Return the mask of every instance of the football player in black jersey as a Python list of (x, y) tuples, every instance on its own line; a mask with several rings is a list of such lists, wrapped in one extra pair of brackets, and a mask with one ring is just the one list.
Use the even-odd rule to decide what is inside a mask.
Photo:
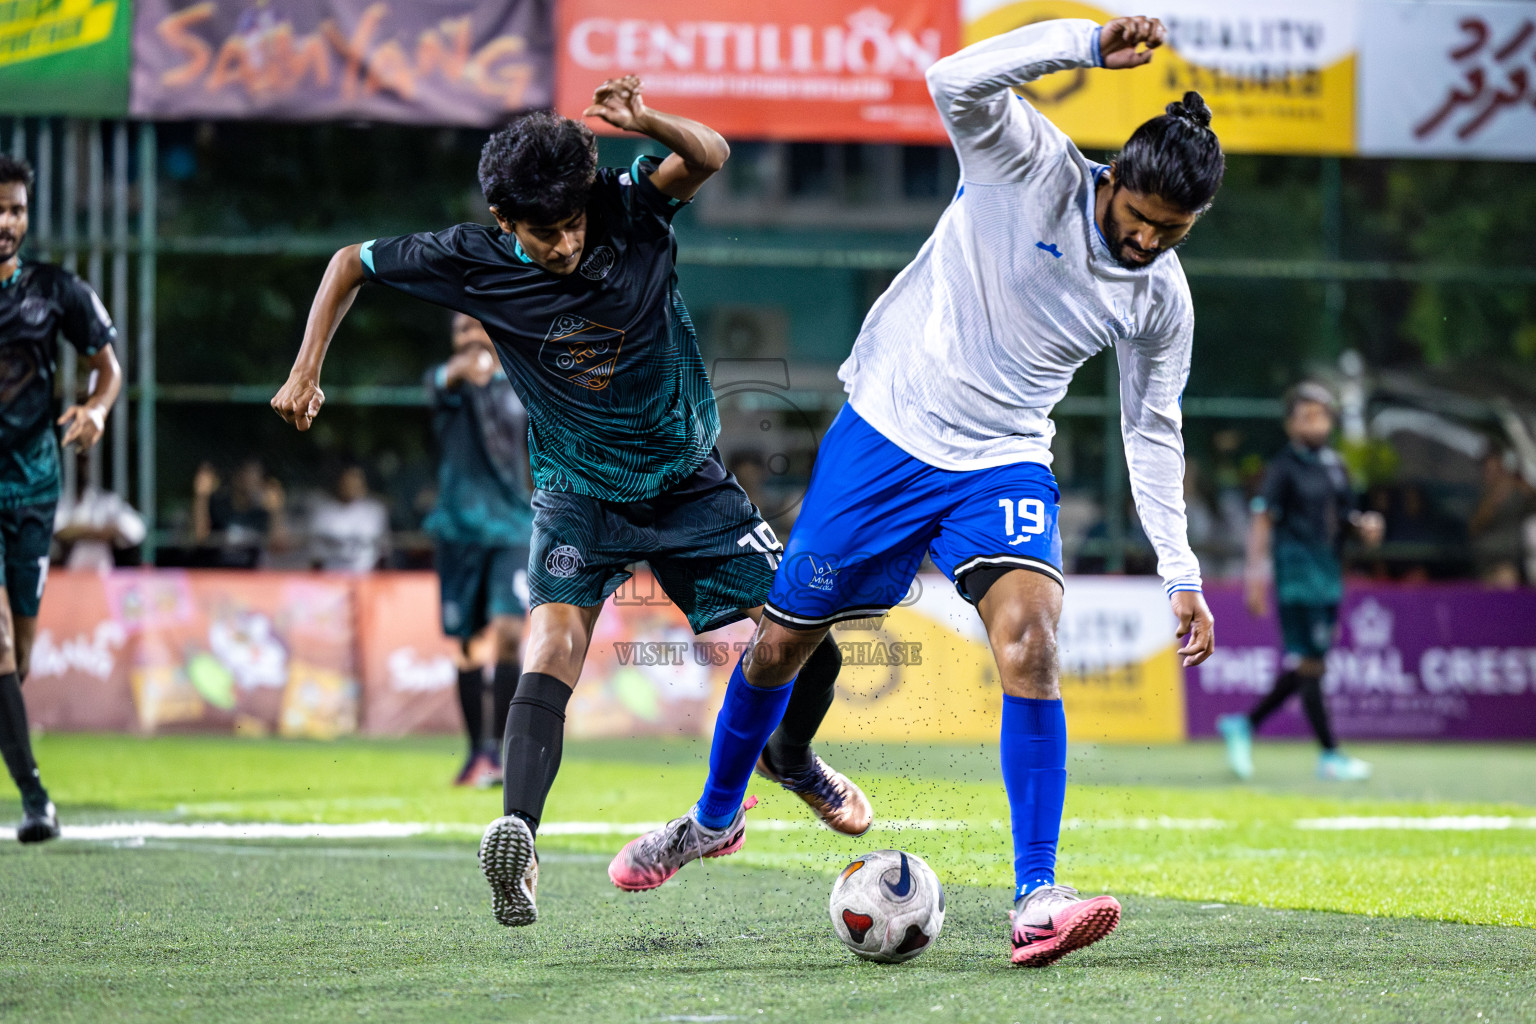
[[(461, 224), (439, 231), (376, 239), (335, 253), (313, 303), (301, 350), (272, 408), (301, 431), (309, 428), (325, 400), (319, 384), (323, 356), (335, 330), (363, 283), (378, 283), (481, 321), (528, 416), (533, 518), (528, 575), (530, 613), (521, 675), (505, 724), (503, 815), (487, 828), (480, 852), (497, 920), (507, 926), (536, 921), (534, 838), (560, 761), (565, 713), (604, 602), (630, 575), (628, 566), (643, 560), (698, 633), (761, 614), (781, 548), (769, 525), (724, 465), (715, 446), (721, 423), (691, 318), (679, 294), (672, 218), (727, 161), (726, 141), (706, 125), (647, 107), (638, 77), (604, 82), (584, 115), (649, 137), (671, 152), (638, 157), (629, 168), (598, 167), (594, 135), (585, 125), (546, 110), (527, 114), (490, 138), (482, 152), (478, 176), (496, 224)], [(768, 742), (757, 770), (800, 796), (828, 826), (854, 836), (868, 830), (872, 811), (859, 787), (814, 755), (809, 743), (830, 705), (841, 655), (830, 639), (821, 641), (794, 681), (782, 725)]]
[[(26, 678), (47, 571), (55, 508), (60, 492), (60, 445), (90, 449), (103, 434), (107, 415), (121, 388), (122, 375), (111, 345), (117, 335), (107, 312), (93, 290), (75, 274), (57, 265), (22, 260), (19, 252), (27, 234), (32, 168), (24, 161), (0, 154), (0, 582), (0, 753), (22, 796), (24, 817), (16, 836), (23, 843), (44, 841), (60, 834), (54, 806), (41, 782), (32, 752), (21, 683)], [(60, 331), (86, 359), (91, 372), (91, 393), (83, 404), (70, 404), (60, 417), (54, 418), (54, 391)], [(64, 427), (62, 439), (57, 436), (55, 426)]]

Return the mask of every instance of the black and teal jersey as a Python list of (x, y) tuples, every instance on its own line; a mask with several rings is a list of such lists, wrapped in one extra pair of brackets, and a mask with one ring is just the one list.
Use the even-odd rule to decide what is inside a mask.
[(527, 545), (531, 531), (527, 414), (505, 375), (499, 373), (482, 387), (465, 381), (448, 388), (445, 364), (427, 372), (427, 384), (432, 400), (434, 429), (440, 446), (437, 501), (423, 527), (439, 541), (495, 547)]
[(1281, 604), (1336, 605), (1342, 597), (1342, 548), (1356, 500), (1341, 456), (1329, 448), (1314, 450), (1292, 443), (1269, 462), (1259, 496), (1254, 498), (1253, 511), (1268, 514), (1273, 524), (1272, 550), (1277, 601)]
[(90, 286), (75, 274), (54, 264), (23, 262), (9, 279), (0, 283), (0, 509), (56, 500), (59, 492), (59, 454), (55, 422), (55, 380), (58, 363), (58, 337), (61, 332), (83, 356), (92, 356), (115, 339), (116, 333), (108, 313)]
[(719, 432), (719, 415), (689, 315), (678, 292), (671, 216), (682, 203), (661, 193), (648, 178), (659, 161), (641, 157), (630, 170), (600, 168), (589, 199), (585, 251), (577, 270), (562, 277), (531, 263), (513, 236), (488, 225), (462, 224), (437, 232), (378, 239), (362, 246), (367, 278), (480, 320), (497, 347), (504, 368), (528, 412), (530, 456), (534, 486), (550, 492), (572, 492), (607, 501), (639, 501), (655, 497), (689, 477), (709, 453)]

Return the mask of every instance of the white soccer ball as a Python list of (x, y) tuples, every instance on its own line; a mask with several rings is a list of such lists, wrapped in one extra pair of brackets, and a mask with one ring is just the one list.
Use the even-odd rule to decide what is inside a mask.
[(881, 849), (856, 859), (841, 871), (832, 889), (829, 908), (835, 934), (853, 952), (864, 959), (885, 963), (899, 963), (912, 959), (929, 949), (940, 933), (945, 915), (945, 895), (936, 874), (920, 857), (902, 851)]

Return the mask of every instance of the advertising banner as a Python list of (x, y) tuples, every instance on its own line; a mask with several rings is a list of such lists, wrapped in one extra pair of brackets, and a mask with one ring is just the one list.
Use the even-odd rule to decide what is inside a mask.
[(127, 111), (132, 8), (129, 0), (8, 0), (0, 3), (0, 112), (9, 115), (43, 114), (94, 117), (122, 117)]
[(956, 0), (785, 0), (769, 5), (744, 5), (727, 0), (658, 0), (628, 7), (605, 0), (563, 0), (558, 6), (558, 108), (568, 116), (579, 116), (602, 81), (632, 73), (641, 75), (646, 101), (657, 108), (701, 120), (731, 139), (941, 143), (946, 139), (923, 80), (926, 67), (959, 45)]
[(354, 604), (351, 579), (325, 575), (152, 570), (97, 573), (53, 573), (42, 607), (26, 691), (30, 720), (39, 728), (141, 732), (190, 729), (325, 738), (356, 732), (361, 698), (354, 661)]
[(1061, 18), (1084, 18), (1103, 23), (1126, 15), (1159, 17), (1169, 31), (1169, 42), (1147, 66), (1125, 71), (1082, 69), (1057, 72), (1018, 90), (1080, 146), (1118, 150), (1136, 128), (1189, 90), (1200, 91), (1213, 111), (1213, 127), (1228, 152), (1347, 154), (1353, 152), (1358, 4), (1333, 0), (1251, 0), (1237, 5), (1224, 0), (1154, 0), (1145, 4), (1120, 0), (1080, 3), (1069, 0), (963, 0), (963, 35), (966, 45), (1033, 22)]
[(303, 120), (356, 119), (486, 127), (496, 125), (518, 111), (551, 104), (551, 28), (549, 0), (231, 0), (138, 0), (134, 19), (131, 109), (135, 117)]
[(1362, 14), (1369, 27), (1362, 40), (1360, 152), (1365, 155), (1515, 159), (1536, 159), (1536, 4), (1497, 2), (1386, 2), (1367, 0)]
[[(1335, 730), (1343, 740), (1392, 738), (1473, 740), (1536, 739), (1536, 591), (1494, 592), (1471, 586), (1450, 585), (1418, 588), (1351, 586), (1341, 609), (1339, 637), (1329, 657), (1324, 689)], [(1244, 606), (1240, 589), (1224, 588), (1206, 591), (1217, 623), (1218, 650), (1204, 664), (1186, 671), (1186, 699), (1190, 736), (1211, 736), (1219, 714), (1245, 712), (1269, 689), (1282, 665), (1276, 617), (1254, 619)], [(1294, 700), (1263, 726), (1265, 736), (1308, 736), (1312, 735)]]

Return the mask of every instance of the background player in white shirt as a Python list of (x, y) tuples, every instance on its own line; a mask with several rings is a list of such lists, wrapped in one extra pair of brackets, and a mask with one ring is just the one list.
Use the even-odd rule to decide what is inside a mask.
[(1055, 858), (1065, 791), (1066, 731), (1059, 690), (1056, 633), (1062, 596), (1059, 494), (1050, 468), (1051, 411), (1082, 362), (1113, 345), (1122, 371), (1122, 425), (1133, 493), (1176, 616), (1184, 665), (1198, 664), (1213, 650), (1213, 624), (1186, 535), (1180, 400), (1189, 369), (1194, 313), (1175, 248), (1221, 185), (1224, 159), (1203, 100), (1194, 92), (1139, 128), (1112, 165), (1087, 160), (1064, 135), (1010, 89), (1050, 72), (1081, 67), (1131, 68), (1147, 63), (1166, 37), (1159, 21), (1136, 17), (1099, 25), (1074, 19), (1037, 23), (980, 43), (936, 63), (928, 72), (930, 88), (959, 157), (963, 184), (923, 249), (872, 308), (840, 375), (851, 397), (824, 439), (803, 508), (775, 580), (754, 645), (737, 668), (717, 723), (705, 793), (691, 813), (630, 843), (613, 859), (609, 877), (623, 889), (655, 888), (691, 859), (734, 852), (743, 841), (741, 802), (757, 751), (774, 723), (739, 715), (731, 690), (751, 687), (760, 716), (774, 693), (784, 700), (804, 657), (838, 620), (880, 614), (903, 598), (925, 552), (979, 610), (998, 664), (1004, 693), (1000, 755), (1012, 816), (1017, 888), (1012, 931), (1013, 963), (1042, 966), (1107, 935), (1119, 923), (1120, 905), (1109, 895), (1085, 900), (1055, 881)]

